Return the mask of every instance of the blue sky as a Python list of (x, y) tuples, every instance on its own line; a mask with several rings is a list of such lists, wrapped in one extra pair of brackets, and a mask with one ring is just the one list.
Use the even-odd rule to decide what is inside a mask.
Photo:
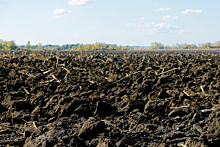
[(213, 42), (220, 41), (220, 31), (219, 27), (220, 21), (219, 17), (220, 11), (219, 7), (220, 5), (220, 0), (146, 0), (0, 0), (0, 39), (7, 40), (14, 40), (18, 44), (26, 44), (29, 40), (33, 45), (38, 43), (49, 44), (61, 44), (84, 43), (82, 44), (100, 42), (111, 43), (115, 43), (119, 45), (134, 45), (147, 46), (154, 41), (163, 43), (166, 45), (172, 45), (178, 43), (182, 43), (197, 44), (203, 42)]

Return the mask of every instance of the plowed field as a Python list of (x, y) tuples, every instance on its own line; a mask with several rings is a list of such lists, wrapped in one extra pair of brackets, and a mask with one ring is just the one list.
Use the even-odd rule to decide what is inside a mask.
[(0, 59), (0, 146), (23, 146), (27, 147), (46, 146), (72, 146), (111, 147), (178, 146), (183, 147), (220, 146), (220, 52), (216, 51), (209, 51), (159, 52), (154, 52), (50, 52), (29, 52), (26, 54), (19, 52), (9, 54), (1, 52)]

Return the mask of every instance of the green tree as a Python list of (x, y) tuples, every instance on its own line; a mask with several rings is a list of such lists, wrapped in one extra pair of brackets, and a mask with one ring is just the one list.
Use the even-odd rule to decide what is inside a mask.
[(30, 41), (28, 41), (26, 45), (26, 48), (29, 49), (30, 49), (31, 45), (30, 46)]
[(173, 45), (172, 49), (177, 49), (178, 47), (174, 45)]
[(3, 48), (3, 40), (0, 39), (0, 50), (4, 49)]
[(72, 46), (71, 50), (76, 50), (76, 47), (74, 46)]
[(32, 45), (31, 44), (30, 49), (34, 49), (34, 46)]
[(152, 42), (151, 44), (151, 48), (154, 49), (164, 49), (164, 44), (155, 42)]
[(110, 50), (113, 50), (113, 48), (114, 50), (113, 45), (111, 45), (107, 48)]
[(94, 44), (92, 44), (91, 49), (91, 50), (95, 51), (93, 50), (96, 50), (96, 48)]
[[(123, 50), (123, 46), (120, 45), (118, 49), (119, 50)], [(114, 47), (113, 46), (113, 48), (114, 48)]]
[(84, 50), (84, 45), (80, 44), (79, 43), (77, 50)]
[(215, 46), (218, 48), (220, 48), (220, 41), (216, 42), (217, 45)]
[(38, 45), (38, 49), (42, 49), (42, 44), (40, 42)]
[(95, 46), (95, 50), (99, 50), (100, 48), (99, 43), (95, 43), (94, 48)]
[(5, 41), (3, 43), (3, 48), (4, 50), (8, 50), (8, 43), (9, 42)]
[(190, 44), (188, 48), (192, 49), (196, 49), (198, 47), (194, 44), (191, 45)]
[(14, 41), (8, 41), (8, 50), (15, 50), (17, 47)]
[(91, 44), (86, 44), (85, 49), (86, 50), (91, 50)]
[(185, 43), (183, 46), (183, 49), (188, 49), (188, 44)]
[(113, 44), (113, 49), (117, 50), (118, 49), (117, 44)]
[(130, 48), (127, 44), (126, 49), (126, 50), (130, 50)]

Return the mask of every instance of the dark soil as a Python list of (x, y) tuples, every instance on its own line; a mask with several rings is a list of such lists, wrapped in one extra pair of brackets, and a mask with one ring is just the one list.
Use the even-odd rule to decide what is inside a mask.
[(66, 52), (30, 52), (25, 54), (21, 52), (11, 53), (7, 53), (1, 52), (0, 61), (0, 146), (23, 146), (27, 147), (46, 146), (76, 146), (80, 147), (89, 146), (93, 147), (162, 146), (198, 147), (205, 146), (220, 146), (220, 53), (217, 51), (174, 52), (171, 51), (167, 52)]

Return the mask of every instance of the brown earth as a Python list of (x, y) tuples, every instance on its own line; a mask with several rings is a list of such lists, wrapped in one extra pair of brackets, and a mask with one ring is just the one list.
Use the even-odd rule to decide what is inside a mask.
[(155, 52), (52, 52), (27, 52), (26, 55), (22, 52), (8, 53), (1, 52), (0, 61), (0, 146), (23, 146), (27, 147), (44, 146), (79, 146), (104, 147), (149, 146), (178, 146), (183, 147), (220, 146), (220, 86), (220, 55), (219, 51), (214, 51), (176, 52), (172, 51), (166, 52)]

